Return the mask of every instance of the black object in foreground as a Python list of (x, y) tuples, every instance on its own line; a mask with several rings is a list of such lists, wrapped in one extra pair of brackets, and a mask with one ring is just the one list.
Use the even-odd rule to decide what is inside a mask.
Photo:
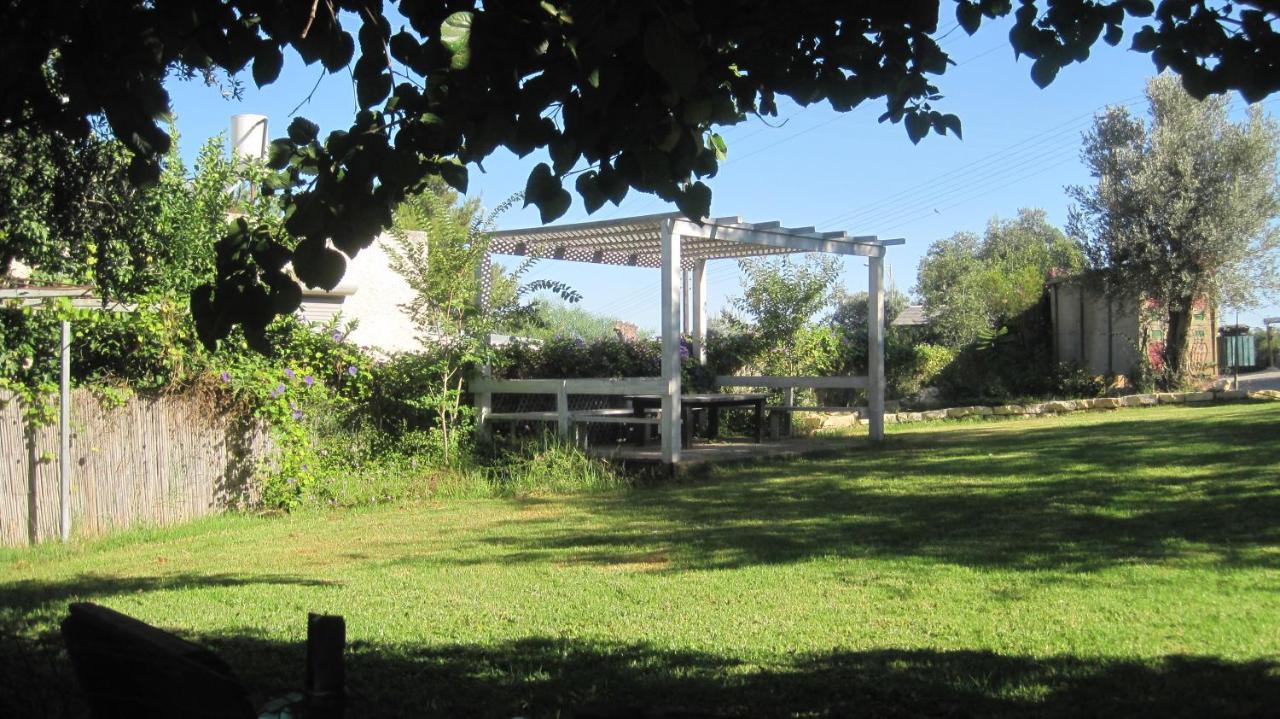
[(109, 608), (90, 603), (74, 603), (60, 628), (76, 675), (93, 717), (200, 717), (241, 718), (294, 716), (304, 706), (308, 717), (338, 719), (345, 713), (344, 622), (341, 616), (309, 615), (306, 680), (307, 695), (291, 694), (274, 700), (255, 712), (248, 692), (228, 664), (209, 650)]

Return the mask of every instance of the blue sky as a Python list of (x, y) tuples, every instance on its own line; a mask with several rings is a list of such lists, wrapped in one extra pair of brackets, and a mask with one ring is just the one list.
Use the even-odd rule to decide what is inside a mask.
[[(870, 103), (843, 115), (822, 104), (803, 108), (784, 102), (770, 125), (755, 119), (720, 131), (729, 145), (728, 159), (712, 180), (712, 216), (737, 215), (749, 221), (780, 220), (783, 224), (907, 239), (889, 252), (888, 265), (895, 286), (906, 291), (914, 285), (917, 265), (930, 243), (962, 230), (980, 232), (991, 217), (1012, 217), (1020, 207), (1043, 208), (1054, 225), (1065, 225), (1069, 202), (1062, 188), (1091, 181), (1078, 157), (1080, 138), (1095, 112), (1110, 104), (1124, 104), (1144, 115), (1143, 87), (1155, 69), (1148, 56), (1117, 48), (1099, 43), (1088, 62), (1065, 68), (1047, 89), (1038, 89), (1029, 78), (1030, 61), (1014, 59), (1004, 22), (988, 23), (972, 38), (944, 19), (941, 44), (957, 64), (935, 81), (945, 98), (934, 106), (961, 116), (964, 139), (932, 135), (912, 146), (901, 126), (875, 122), (884, 107)], [(234, 102), (197, 82), (174, 81), (169, 85), (185, 156), (191, 158), (205, 139), (227, 130), (230, 115), (246, 111), (270, 116), (270, 136), (282, 136), (294, 109), (320, 125), (323, 133), (348, 127), (354, 110), (352, 83), (348, 74), (323, 75), (319, 65), (308, 67), (292, 56), (277, 82), (259, 91), (248, 77), (243, 100)], [(543, 260), (529, 276), (564, 279), (583, 294), (582, 306), (651, 328), (658, 326), (658, 274), (654, 271)], [(485, 163), (485, 173), (472, 168), (469, 190), (491, 206), (523, 188), (528, 172), (544, 158), (537, 153), (520, 159), (502, 149)], [(611, 218), (674, 210), (657, 198), (632, 191), (617, 209), (610, 204), (588, 217), (578, 200), (561, 222)], [(723, 259), (710, 264), (709, 314), (717, 314), (728, 298), (740, 291), (736, 263)], [(539, 225), (536, 208), (514, 209), (498, 219), (503, 229)], [(851, 258), (845, 263), (845, 283), (850, 290), (866, 289), (866, 265)], [(1260, 326), (1262, 316), (1280, 316), (1280, 306), (1241, 314), (1241, 321)], [(1233, 97), (1233, 113), (1243, 113), (1244, 102)], [(1280, 97), (1265, 103), (1273, 113)]]

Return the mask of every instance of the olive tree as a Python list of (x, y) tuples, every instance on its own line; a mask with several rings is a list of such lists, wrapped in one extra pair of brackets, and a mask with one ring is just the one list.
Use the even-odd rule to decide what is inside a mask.
[(1184, 382), (1190, 369), (1190, 327), (1195, 305), (1202, 298), (1235, 307), (1248, 307), (1280, 290), (1280, 231), (1272, 223), (1280, 212), (1280, 190), (1277, 186), (1276, 160), (1280, 145), (1280, 128), (1256, 105), (1249, 108), (1245, 121), (1233, 124), (1228, 118), (1228, 98), (1218, 95), (1199, 100), (1186, 93), (1173, 76), (1160, 74), (1148, 83), (1149, 123), (1133, 116), (1123, 107), (1110, 107), (1096, 118), (1094, 127), (1085, 135), (1082, 156), (1097, 181), (1093, 186), (1068, 188), (1077, 205), (1072, 210), (1069, 229), (1086, 247), (1090, 263), (1102, 273), (1114, 291), (1154, 302), (1168, 329), (1164, 360), (1174, 382)]

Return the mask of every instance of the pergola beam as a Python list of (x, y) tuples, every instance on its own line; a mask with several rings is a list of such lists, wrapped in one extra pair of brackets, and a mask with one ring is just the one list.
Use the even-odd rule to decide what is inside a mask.
[(885, 251), (884, 246), (878, 243), (849, 241), (826, 238), (811, 231), (799, 232), (788, 230), (757, 230), (747, 226), (735, 226), (707, 224), (700, 226), (688, 221), (677, 221), (678, 231), (682, 236), (708, 239), (726, 242), (786, 249), (798, 253), (809, 252), (872, 257), (882, 257)]

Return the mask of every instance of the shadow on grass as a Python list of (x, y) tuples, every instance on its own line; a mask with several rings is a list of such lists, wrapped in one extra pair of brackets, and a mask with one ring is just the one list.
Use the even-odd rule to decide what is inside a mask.
[[(1235, 663), (1197, 656), (1166, 656), (1142, 662), (1060, 656), (1037, 658), (975, 651), (879, 650), (792, 656), (783, 664), (760, 667), (730, 657), (690, 651), (671, 651), (640, 644), (606, 644), (538, 637), (487, 646), (379, 645), (354, 641), (349, 649), (347, 670), (351, 717), (461, 716), (693, 717), (697, 716), (1052, 717), (1100, 716), (1221, 717), (1265, 716), (1280, 704), (1280, 665), (1266, 661)], [(303, 646), (246, 636), (188, 636), (214, 649), (234, 667), (251, 691), (262, 699), (298, 689), (303, 681)], [(28, 676), (24, 682), (7, 684), (13, 694), (0, 707), (9, 716), (71, 716), (81, 711), (65, 674)], [(31, 713), (32, 708), (61, 708), (65, 713)]]
[(1183, 418), (1156, 421), (1135, 419), (1066, 426), (1009, 425), (893, 435), (882, 449), (848, 451), (840, 455), (726, 469), (707, 482), (574, 500), (592, 518), (585, 525), (566, 525), (557, 518), (512, 520), (503, 530), (477, 540), (502, 549), (502, 561), (550, 561), (619, 565), (658, 551), (669, 555), (669, 571), (793, 562), (817, 556), (864, 557), (920, 557), (983, 568), (1088, 571), (1123, 563), (1173, 560), (1222, 566), (1280, 567), (1280, 522), (1280, 480), (1279, 412), (1253, 411), (1204, 418), (1191, 411)]
[(148, 592), (272, 584), (289, 584), (321, 587), (329, 582), (288, 575), (261, 575), (176, 573), (142, 576), (115, 576), (87, 573), (56, 582), (28, 580), (0, 584), (0, 718), (85, 716), (84, 707), (79, 704), (74, 689), (75, 682), (56, 628), (72, 602), (95, 601), (110, 597)]

